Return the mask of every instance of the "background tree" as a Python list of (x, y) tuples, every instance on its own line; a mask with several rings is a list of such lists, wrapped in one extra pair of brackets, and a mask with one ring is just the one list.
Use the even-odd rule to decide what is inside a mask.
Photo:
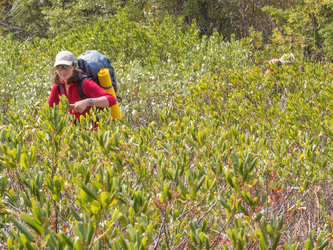
[(27, 39), (33, 37), (39, 37), (52, 38), (64, 30), (73, 28), (77, 24), (84, 24), (98, 20), (103, 21), (110, 19), (117, 18), (117, 11), (125, 10), (130, 20), (147, 26), (151, 20), (162, 22), (168, 16), (181, 27), (194, 24), (202, 35), (211, 36), (216, 31), (226, 40), (230, 41), (232, 36), (239, 39), (249, 36), (250, 26), (255, 31), (260, 33), (264, 44), (271, 42), (278, 48), (276, 53), (282, 53), (286, 51), (293, 51), (302, 45), (304, 52), (304, 58), (324, 59), (323, 53), (329, 53), (324, 57), (331, 58), (333, 37), (332, 32), (332, 0), (304, 0), (300, 1), (292, 0), (279, 1), (269, 0), (172, 0), (168, 1), (160, 0), (110, 0), (98, 1), (74, 0), (70, 1), (64, 0), (59, 1), (53, 0), (10, 0), (0, 2), (0, 31), (4, 34), (12, 33), (17, 39)]
[(307, 0), (305, 1), (301, 1), (293, 8), (289, 8), (285, 10), (276, 8), (271, 6), (264, 7), (263, 10), (268, 12), (273, 21), (276, 23), (276, 27), (273, 31), (272, 41), (280, 48), (286, 47), (290, 50), (294, 50), (297, 47), (303, 46), (304, 58), (308, 58), (318, 60), (327, 58), (328, 59), (332, 58), (332, 20), (332, 8), (333, 4), (332, 0), (323, 1), (315, 0)]
[(261, 0), (257, 1), (249, 0), (240, 0), (236, 1), (226, 0), (172, 0), (168, 1), (156, 0), (121, 0), (89, 1), (81, 0), (65, 1), (45, 0), (47, 1), (27, 0), (12, 0), (7, 2), (2, 6), (3, 12), (7, 14), (2, 18), (1, 25), (7, 33), (9, 32), (17, 34), (21, 37), (32, 36), (51, 37), (56, 33), (55, 30), (60, 28), (63, 29), (73, 27), (77, 22), (84, 23), (95, 17), (108, 19), (115, 16), (117, 9), (126, 9), (133, 21), (140, 22), (145, 22), (149, 19), (153, 18), (162, 21), (166, 14), (170, 15), (177, 20), (182, 20), (184, 24), (189, 24), (196, 20), (196, 24), (203, 35), (211, 35), (214, 29), (225, 37), (229, 39), (231, 34), (235, 34), (238, 39), (248, 35), (248, 29), (252, 26), (263, 34), (266, 42), (274, 25), (267, 14), (261, 8), (268, 5), (282, 10), (295, 6), (295, 0), (288, 0), (282, 3), (270, 0)]

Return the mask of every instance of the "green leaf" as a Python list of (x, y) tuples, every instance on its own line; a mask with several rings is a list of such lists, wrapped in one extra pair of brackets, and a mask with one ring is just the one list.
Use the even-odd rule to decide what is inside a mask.
[(190, 237), (192, 241), (196, 244), (198, 244), (196, 237), (197, 236), (193, 233), (192, 229), (190, 232)]
[(196, 192), (199, 190), (205, 180), (206, 177), (204, 176), (202, 176), (198, 183), (196, 188)]
[(232, 178), (233, 187), (234, 187), (237, 194), (241, 193), (240, 192), (240, 186), (238, 182), (238, 179), (235, 177)]
[(108, 192), (102, 192), (100, 195), (100, 200), (103, 208), (106, 209), (107, 209), (109, 205), (111, 202), (110, 197), (110, 193)]
[(141, 241), (142, 245), (146, 250), (147, 247), (147, 241), (146, 237), (143, 237)]
[(259, 246), (260, 250), (266, 250), (266, 246), (265, 241), (263, 237), (260, 237), (259, 244)]
[(275, 237), (274, 242), (272, 246), (272, 250), (275, 250), (277, 248), (279, 241), (279, 240), (281, 236), (281, 232), (277, 232)]
[(220, 202), (223, 206), (223, 207), (227, 209), (230, 214), (231, 210), (231, 209), (227, 202), (226, 202), (221, 198), (220, 197)]
[(283, 226), (283, 224), (284, 218), (282, 214), (280, 221), (279, 220), (279, 224), (278, 229), (281, 230)]
[(30, 162), (32, 165), (35, 164), (36, 160), (36, 147), (33, 145), (30, 146), (31, 154)]
[(97, 201), (98, 201), (98, 197), (96, 193), (89, 188), (83, 183), (82, 182), (80, 179), (76, 179), (76, 181), (80, 188), (82, 188), (89, 196)]
[(244, 241), (240, 233), (238, 235), (238, 248), (239, 250), (243, 250), (244, 248)]
[[(268, 245), (268, 241), (265, 233), (265, 229), (264, 226), (261, 226), (261, 239), (262, 237), (265, 243), (265, 245)], [(265, 223), (265, 219), (264, 217), (264, 221)]]
[(193, 139), (192, 139), (190, 135), (186, 135), (185, 138), (190, 145), (195, 148), (197, 147), (197, 145)]
[(128, 224), (128, 219), (126, 215), (122, 214), (118, 217), (118, 220), (121, 224), (122, 227), (126, 227)]
[(95, 223), (94, 219), (90, 219), (89, 222), (88, 228), (87, 241), (87, 245), (90, 245), (92, 241), (93, 233), (94, 235), (95, 226), (94, 221)]
[(43, 223), (43, 219), (42, 210), (40, 206), (39, 202), (33, 202), (32, 205), (32, 212), (34, 216), (34, 217), (40, 225)]
[(119, 211), (120, 210), (115, 209), (112, 215), (112, 219), (114, 222), (118, 221), (118, 219), (121, 214)]
[(270, 235), (270, 237), (274, 237), (274, 232), (272, 227), (270, 227), (272, 226), (268, 224), (267, 226), (267, 230)]
[(232, 177), (230, 173), (228, 172), (226, 172), (225, 175), (225, 179), (228, 184), (232, 187), (235, 188), (234, 185)]
[(187, 243), (189, 247), (193, 250), (197, 250), (197, 248), (188, 240), (187, 239)]
[(201, 230), (203, 232), (205, 232), (205, 230), (208, 224), (207, 220), (204, 220), (202, 225)]
[(37, 232), (40, 236), (44, 236), (44, 227), (43, 227), (39, 224), (38, 223), (38, 222), (32, 219), (29, 215), (25, 213), (21, 213), (20, 216), (21, 219)]
[(256, 214), (255, 219), (255, 221), (259, 221), (262, 217), (263, 216), (263, 212), (261, 211), (260, 211)]
[(21, 234), (20, 237), (22, 243), (25, 248), (25, 249), (32, 250), (36, 250), (36, 247), (31, 243), (33, 242), (29, 241), (25, 235), (26, 234)]
[(80, 221), (76, 223), (73, 228), (75, 235), (79, 237), (82, 240), (86, 240), (86, 236), (87, 232), (83, 222)]
[(97, 201), (95, 200), (91, 202), (91, 209), (92, 213), (97, 214), (99, 214), (101, 207), (100, 203)]
[(26, 154), (24, 153), (22, 153), (20, 158), (20, 162), (23, 168), (28, 169), (29, 169), (27, 165), (26, 158)]
[(31, 242), (35, 240), (35, 238), (34, 234), (30, 232), (28, 228), (19, 222), (11, 216), (10, 215), (9, 220), (26, 236), (27, 240), (29, 240)]
[(27, 207), (32, 208), (32, 204), (30, 200), (29, 198), (28, 200), (26, 193), (22, 192), (21, 195), (22, 199), (23, 197), (24, 203)]
[(308, 241), (305, 241), (304, 243), (306, 250), (312, 250), (312, 247), (311, 249), (310, 245)]
[(123, 234), (121, 232), (120, 236), (121, 240), (121, 244), (122, 244), (125, 250), (129, 250), (129, 246), (126, 240), (125, 239)]
[(202, 232), (199, 233), (199, 238), (201, 242), (204, 242), (205, 236), (206, 235)]
[(77, 221), (83, 221), (81, 217), (77, 214), (76, 210), (72, 207), (72, 204), (70, 208), (72, 213), (74, 217)]
[(69, 246), (72, 250), (73, 248), (73, 244), (72, 240), (63, 232), (61, 232), (58, 234), (58, 238), (60, 238), (64, 240), (67, 246)]
[(17, 149), (16, 153), (17, 151), (17, 155), (16, 159), (17, 163), (20, 162), (21, 154), (21, 149), (20, 144), (17, 144)]
[(60, 121), (60, 124), (58, 124), (57, 130), (55, 134), (55, 136), (61, 135), (62, 132), (64, 127), (64, 122), (62, 121)]
[(81, 239), (77, 237), (74, 242), (73, 246), (75, 250), (80, 250), (84, 249), (81, 243), (82, 239)]
[(329, 241), (330, 240), (326, 240), (320, 245), (322, 246), (318, 247), (318, 250), (324, 250), (326, 247), (327, 245), (328, 247)]
[(8, 250), (13, 250), (14, 249), (13, 244), (13, 239), (9, 237), (8, 237), (7, 241), (5, 242), (7, 242), (7, 246)]

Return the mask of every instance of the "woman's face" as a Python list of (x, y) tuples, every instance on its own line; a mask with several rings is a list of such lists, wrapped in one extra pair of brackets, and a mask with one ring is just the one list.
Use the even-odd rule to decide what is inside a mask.
[(64, 81), (66, 84), (68, 80), (71, 76), (72, 76), (74, 68), (76, 67), (74, 66), (60, 65), (56, 67), (57, 74), (58, 74), (60, 79)]

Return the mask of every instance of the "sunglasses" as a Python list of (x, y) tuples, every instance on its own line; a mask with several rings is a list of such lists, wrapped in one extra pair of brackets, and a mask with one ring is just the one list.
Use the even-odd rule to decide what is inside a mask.
[(56, 70), (64, 69), (65, 70), (69, 69), (73, 66), (65, 65), (58, 65), (54, 67)]

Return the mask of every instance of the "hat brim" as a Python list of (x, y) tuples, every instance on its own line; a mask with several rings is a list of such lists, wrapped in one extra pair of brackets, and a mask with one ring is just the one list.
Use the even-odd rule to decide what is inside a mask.
[(73, 64), (73, 62), (71, 61), (63, 60), (59, 60), (61, 61), (57, 61), (54, 65), (54, 67), (61, 65), (65, 65), (72, 66)]

